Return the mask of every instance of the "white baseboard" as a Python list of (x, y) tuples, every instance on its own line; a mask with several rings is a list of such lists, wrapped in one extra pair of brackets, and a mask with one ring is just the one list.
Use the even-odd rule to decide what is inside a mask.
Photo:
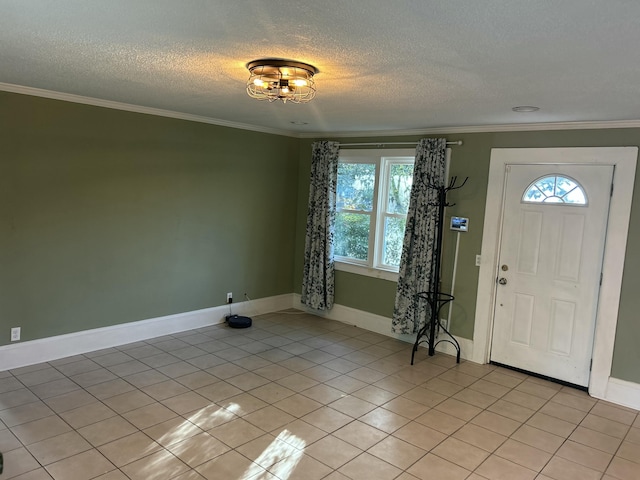
[(640, 384), (627, 381), (611, 377), (609, 377), (605, 394), (604, 400), (638, 410), (640, 410)]
[[(223, 323), (229, 311), (229, 304), (205, 309), (89, 330), (8, 345), (0, 347), (0, 371), (26, 366), (84, 353), (193, 329)], [(232, 313), (251, 316), (291, 308), (293, 303), (293, 294), (282, 295), (232, 304)]]
[[(337, 304), (329, 312), (318, 312), (310, 309), (303, 305), (299, 294), (293, 294), (293, 307), (322, 317), (339, 321), (410, 343), (415, 342), (415, 335), (408, 335), (396, 334), (391, 331), (391, 319), (389, 318)], [(596, 398), (600, 398), (609, 402), (635, 409), (640, 410), (640, 384), (613, 378), (609, 378), (604, 396), (592, 395)], [(461, 347), (461, 358), (474, 362), (473, 353), (473, 341), (465, 338), (455, 337)], [(454, 347), (448, 343), (442, 343), (437, 346), (436, 350), (452, 355), (456, 353)]]
[[(27, 366), (102, 349), (208, 326), (223, 323), (225, 316), (229, 314), (229, 305), (215, 307), (145, 320), (89, 330), (8, 345), (0, 347), (0, 371)], [(232, 313), (250, 316), (256, 316), (293, 307), (328, 319), (335, 320), (409, 343), (415, 342), (415, 336), (398, 334), (391, 331), (391, 319), (378, 315), (342, 305), (336, 305), (328, 312), (316, 312), (302, 305), (299, 294), (286, 294), (276, 296), (232, 304)], [(640, 384), (609, 377), (605, 394), (597, 397), (619, 405), (640, 410)], [(461, 358), (473, 361), (473, 341), (465, 338), (455, 337), (460, 344)], [(435, 350), (455, 356), (455, 348), (450, 343), (440, 343)]]
[[(342, 322), (348, 324), (410, 343), (415, 343), (415, 335), (405, 334), (396, 334), (391, 331), (391, 326), (392, 320), (389, 318), (338, 304), (334, 304), (333, 308), (327, 312), (319, 312), (310, 309), (301, 303), (301, 296), (298, 294), (294, 294), (294, 308), (309, 312), (322, 317)], [(461, 348), (461, 358), (466, 359), (471, 359), (473, 352), (473, 341), (465, 338), (455, 337), (459, 343)], [(437, 345), (436, 350), (447, 354), (456, 355), (455, 348), (449, 343), (443, 343)]]
[[(225, 305), (205, 309), (62, 335), (8, 345), (0, 347), (0, 371), (12, 369), (93, 351), (189, 330), (223, 323), (225, 316), (229, 314), (229, 305)], [(415, 335), (394, 334), (391, 330), (391, 318), (336, 304), (330, 312), (319, 312), (311, 310), (301, 304), (299, 293), (282, 295), (232, 304), (232, 313), (249, 316), (254, 316), (286, 309), (293, 307), (326, 318), (338, 321), (410, 343), (415, 341)], [(612, 403), (640, 410), (640, 384), (614, 378), (609, 378), (604, 396), (596, 396)], [(461, 358), (473, 361), (473, 340), (456, 337), (461, 347)], [(448, 343), (441, 343), (435, 349), (448, 354), (455, 355), (454, 347)]]

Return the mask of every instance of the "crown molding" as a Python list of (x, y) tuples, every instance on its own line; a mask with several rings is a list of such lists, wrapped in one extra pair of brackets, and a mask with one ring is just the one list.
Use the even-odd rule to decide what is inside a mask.
[(288, 131), (266, 127), (257, 126), (197, 115), (119, 102), (42, 89), (5, 83), (0, 82), (0, 91), (22, 94), (95, 106), (144, 114), (178, 119), (209, 124), (237, 129), (248, 130), (263, 133), (294, 137), (298, 136)]
[(593, 121), (571, 122), (528, 123), (514, 124), (474, 125), (465, 126), (443, 127), (403, 130), (368, 131), (358, 132), (329, 132), (301, 133), (296, 136), (299, 138), (347, 138), (370, 137), (388, 137), (449, 134), (449, 135), (471, 133), (489, 133), (512, 132), (537, 131), (578, 130), (640, 128), (640, 120), (617, 120), (615, 121)]
[(316, 138), (329, 138), (388, 137), (434, 135), (450, 135), (470, 133), (488, 133), (511, 132), (569, 130), (614, 129), (640, 128), (640, 119), (632, 120), (561, 122), (503, 124), (440, 127), (400, 130), (357, 131), (339, 132), (296, 132), (235, 122), (209, 117), (107, 100), (0, 82), (0, 91), (4, 91), (106, 108), (209, 124), (225, 127), (303, 139)]

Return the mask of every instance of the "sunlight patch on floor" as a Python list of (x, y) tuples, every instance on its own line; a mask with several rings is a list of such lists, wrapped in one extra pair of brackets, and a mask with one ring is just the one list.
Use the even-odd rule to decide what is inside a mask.
[(261, 454), (259, 457), (254, 460), (254, 464), (246, 470), (241, 478), (245, 478), (250, 479), (259, 474), (263, 471), (261, 465), (273, 465), (272, 473), (282, 480), (288, 479), (295, 469), (303, 454), (306, 442), (285, 429), (274, 440)]

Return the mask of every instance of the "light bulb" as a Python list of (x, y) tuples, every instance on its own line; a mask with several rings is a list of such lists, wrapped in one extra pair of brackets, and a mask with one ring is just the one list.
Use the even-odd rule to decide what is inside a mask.
[(253, 80), (254, 85), (255, 85), (259, 87), (264, 87), (266, 82), (264, 82), (261, 78), (257, 78)]
[(295, 86), (302, 87), (307, 86), (307, 81), (304, 79), (296, 79), (292, 81)]

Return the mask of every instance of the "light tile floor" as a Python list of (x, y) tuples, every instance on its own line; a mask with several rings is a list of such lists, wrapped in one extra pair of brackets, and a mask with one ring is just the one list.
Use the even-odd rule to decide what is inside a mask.
[(464, 362), (457, 366), (453, 357), (440, 354), (429, 358), (421, 348), (415, 366), (409, 366), (411, 345), (357, 328), (294, 311), (257, 316), (251, 329), (235, 330), (222, 326), (213, 326), (0, 373), (0, 451), (4, 452), (5, 472), (0, 479), (41, 480), (203, 479), (452, 480), (586, 479), (623, 480), (640, 479), (640, 422), (636, 411), (595, 400), (583, 392), (493, 366)]

